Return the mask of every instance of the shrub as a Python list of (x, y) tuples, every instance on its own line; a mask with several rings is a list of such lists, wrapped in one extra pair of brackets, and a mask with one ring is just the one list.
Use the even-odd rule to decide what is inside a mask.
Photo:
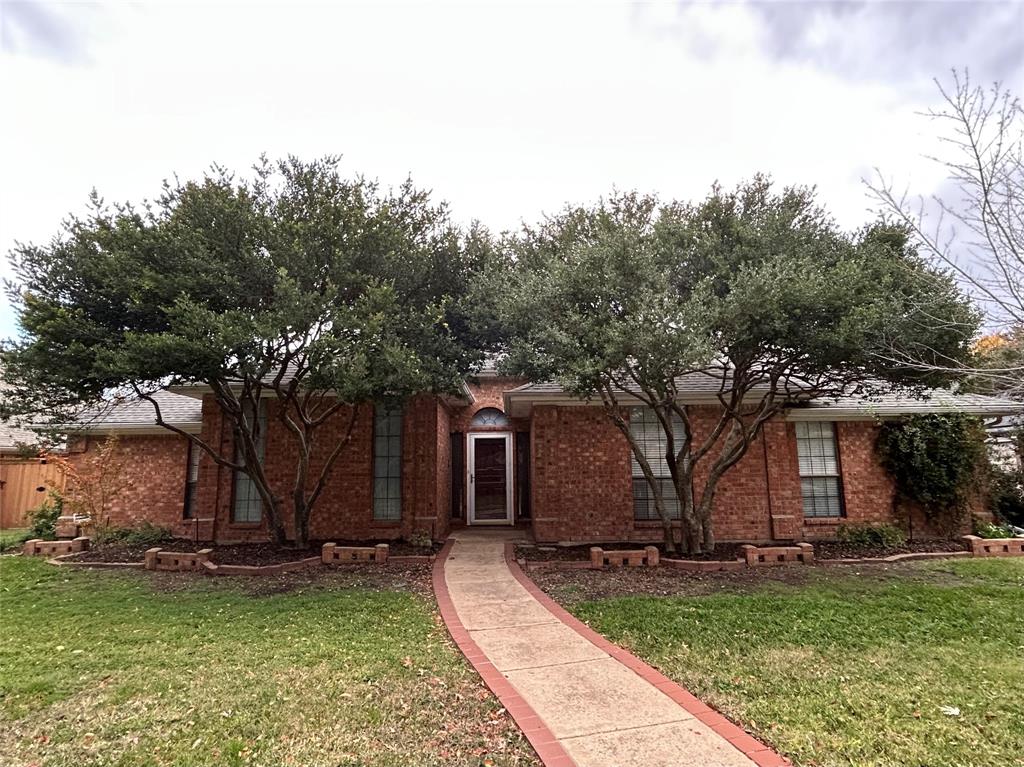
[(1020, 469), (1012, 470), (993, 464), (990, 476), (991, 510), (998, 519), (1020, 527), (1024, 527), (1024, 470)]
[(417, 531), (409, 535), (407, 539), (408, 543), (414, 547), (421, 548), (432, 548), (432, 540), (428, 532), (422, 531)]
[(60, 493), (54, 490), (50, 490), (45, 501), (37, 508), (28, 512), (28, 519), (30, 523), (28, 538), (37, 538), (47, 540), (56, 540), (56, 521), (63, 513), (64, 500)]
[(883, 423), (876, 445), (882, 464), (896, 482), (897, 503), (908, 501), (919, 504), (928, 520), (945, 532), (952, 533), (965, 517), (972, 488), (976, 487), (987, 455), (983, 428), (977, 418), (960, 414), (924, 414)]
[(98, 543), (122, 543), (128, 545), (155, 545), (166, 541), (172, 537), (169, 530), (152, 524), (148, 520), (135, 527), (105, 527), (97, 528), (93, 535), (94, 541)]
[(1008, 525), (995, 524), (985, 521), (975, 520), (974, 530), (974, 534), (982, 538), (993, 539), (1009, 538), (1014, 537), (1013, 532)]
[(840, 541), (867, 546), (876, 546), (886, 548), (900, 547), (905, 541), (905, 535), (900, 529), (892, 525), (883, 524), (877, 525), (865, 525), (844, 525), (839, 527), (837, 531), (837, 537)]

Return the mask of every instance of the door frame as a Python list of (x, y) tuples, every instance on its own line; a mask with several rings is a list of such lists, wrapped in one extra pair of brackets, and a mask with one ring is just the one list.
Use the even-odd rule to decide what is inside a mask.
[[(514, 525), (514, 514), (513, 503), (514, 497), (513, 434), (509, 432), (477, 432), (467, 434), (466, 476), (467, 520), (467, 525)], [(476, 520), (475, 515), (475, 494), (474, 490), (475, 466), (475, 443), (477, 439), (501, 439), (505, 442), (506, 490), (506, 518), (497, 520)]]

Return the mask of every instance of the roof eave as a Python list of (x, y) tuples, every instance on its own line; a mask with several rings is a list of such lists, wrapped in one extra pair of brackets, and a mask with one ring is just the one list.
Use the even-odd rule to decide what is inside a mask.
[[(114, 423), (98, 423), (94, 425), (86, 425), (68, 428), (67, 432), (72, 435), (105, 434), (150, 435), (165, 435), (174, 436), (174, 432), (168, 428), (154, 424)], [(189, 434), (201, 434), (202, 422), (171, 423), (171, 425)]]

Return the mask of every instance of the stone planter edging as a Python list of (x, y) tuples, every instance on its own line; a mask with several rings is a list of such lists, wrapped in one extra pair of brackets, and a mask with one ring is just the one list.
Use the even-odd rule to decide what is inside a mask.
[(937, 552), (910, 552), (882, 557), (856, 558), (824, 559), (815, 560), (817, 565), (853, 565), (894, 563), (906, 561), (955, 558), (968, 557), (972, 556), (972, 552), (964, 550), (965, 551)]
[(1024, 538), (985, 539), (974, 535), (967, 535), (962, 538), (970, 549), (973, 556), (980, 557), (991, 557), (1024, 556)]
[(388, 544), (383, 543), (372, 546), (361, 547), (351, 546), (339, 546), (331, 541), (322, 545), (321, 559), (324, 564), (343, 564), (373, 562), (383, 564), (388, 561), (390, 548)]
[(70, 540), (57, 540), (49, 541), (41, 539), (31, 539), (22, 544), (22, 553), (27, 556), (42, 556), (51, 557), (79, 553), (89, 550), (91, 540), (87, 537), (81, 536)]

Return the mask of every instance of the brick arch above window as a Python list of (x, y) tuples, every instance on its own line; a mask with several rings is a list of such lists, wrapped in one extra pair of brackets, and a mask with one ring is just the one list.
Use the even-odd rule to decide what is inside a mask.
[(486, 407), (479, 410), (474, 414), (470, 423), (470, 428), (500, 428), (507, 429), (511, 427), (511, 422), (507, 415), (498, 408), (490, 407)]

